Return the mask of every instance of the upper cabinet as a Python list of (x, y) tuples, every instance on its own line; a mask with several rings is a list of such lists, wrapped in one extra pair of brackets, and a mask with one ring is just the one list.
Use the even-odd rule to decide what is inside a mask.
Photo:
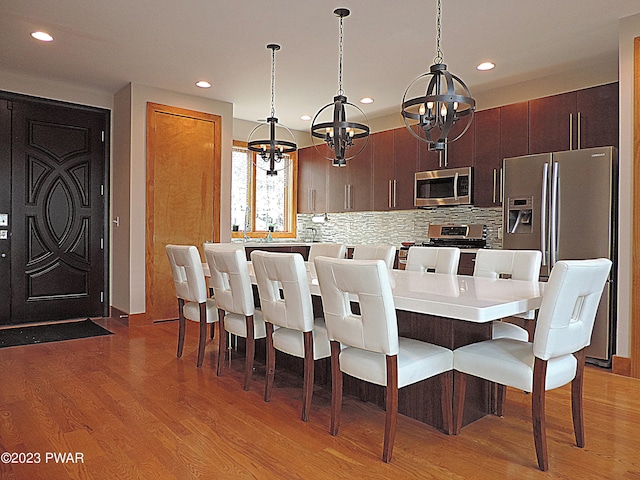
[(331, 162), (322, 154), (322, 149), (327, 149), (323, 145), (320, 151), (313, 146), (309, 147), (303, 148), (298, 151), (298, 185), (297, 189), (298, 199), (297, 204), (299, 213), (323, 213), (327, 211), (326, 192), (326, 185), (327, 169)]
[(400, 210), (412, 209), (414, 205), (414, 180), (418, 165), (418, 139), (407, 129), (403, 127), (377, 133), (373, 135), (373, 208), (377, 211)]
[(500, 194), (501, 190), (501, 108), (495, 108), (477, 112), (474, 119), (475, 129), (475, 155), (473, 177), (473, 202), (475, 206), (486, 207), (500, 206), (501, 202)]
[[(372, 211), (372, 154), (373, 150), (371, 138), (369, 138), (364, 149), (352, 159), (348, 160), (346, 167), (333, 167), (330, 160), (326, 160), (328, 166), (327, 175), (327, 212)], [(359, 148), (355, 144), (353, 148)]]
[(618, 142), (618, 83), (604, 85), (533, 100), (529, 101), (529, 153), (542, 153), (610, 145), (617, 146)]

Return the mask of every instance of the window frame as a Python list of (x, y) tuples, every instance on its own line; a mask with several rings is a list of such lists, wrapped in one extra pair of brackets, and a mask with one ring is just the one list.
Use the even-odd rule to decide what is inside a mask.
[[(297, 150), (289, 155), (292, 164), (290, 168), (292, 169), (290, 187), (286, 193), (287, 198), (286, 202), (286, 210), (285, 214), (287, 219), (286, 223), (288, 228), (284, 231), (280, 231), (272, 232), (272, 238), (297, 238), (297, 194), (298, 172), (298, 154)], [(247, 150), (251, 157), (251, 163), (250, 186), (248, 194), (250, 198), (251, 216), (251, 230), (247, 231), (242, 230), (245, 225), (239, 225), (240, 230), (236, 232), (232, 230), (231, 235), (232, 239), (246, 237), (254, 239), (263, 239), (267, 237), (269, 232), (261, 230), (253, 230), (256, 224), (256, 220), (255, 216), (256, 212), (255, 204), (256, 198), (256, 157), (257, 153), (248, 150), (248, 143), (244, 141), (233, 140), (233, 147)]]

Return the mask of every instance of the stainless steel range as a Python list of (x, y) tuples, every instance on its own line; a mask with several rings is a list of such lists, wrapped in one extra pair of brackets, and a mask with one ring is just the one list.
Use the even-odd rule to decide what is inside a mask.
[(487, 227), (482, 224), (430, 224), (428, 231), (429, 240), (422, 244), (426, 246), (446, 246), (462, 248), (486, 248)]

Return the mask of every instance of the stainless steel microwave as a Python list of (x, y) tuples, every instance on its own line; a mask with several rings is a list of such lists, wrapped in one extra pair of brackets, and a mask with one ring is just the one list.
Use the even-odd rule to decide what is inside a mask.
[(446, 169), (419, 172), (415, 172), (414, 205), (418, 207), (444, 206), (457, 205), (468, 205), (472, 204), (472, 167), (462, 167), (464, 168)]

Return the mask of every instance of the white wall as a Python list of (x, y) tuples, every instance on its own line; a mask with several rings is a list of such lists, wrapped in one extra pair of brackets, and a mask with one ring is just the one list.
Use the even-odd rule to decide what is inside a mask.
[[(139, 84), (131, 84), (115, 94), (117, 109), (114, 112), (114, 124), (130, 122), (130, 129), (115, 129), (114, 135), (119, 132), (124, 138), (114, 136), (114, 143), (121, 146), (122, 158), (115, 158), (118, 149), (114, 150), (114, 166), (128, 163), (128, 168), (114, 168), (112, 182), (122, 190), (128, 187), (128, 192), (120, 191), (113, 193), (120, 199), (113, 202), (112, 217), (128, 218), (129, 236), (113, 234), (113, 257), (119, 261), (114, 263), (113, 278), (128, 277), (129, 285), (128, 290), (120, 289), (114, 290), (112, 297), (112, 305), (121, 309), (119, 305), (128, 306), (123, 311), (132, 314), (145, 312), (145, 293), (146, 175), (146, 116), (147, 102), (151, 102), (218, 115), (222, 117), (222, 147), (220, 221), (219, 229), (221, 241), (230, 241), (230, 203), (231, 177), (230, 172), (233, 129), (233, 104), (179, 93)], [(124, 271), (126, 266), (121, 260), (128, 256), (129, 260), (128, 271)], [(130, 109), (126, 112), (127, 98)], [(129, 148), (127, 158), (127, 143)]]
[(620, 92), (620, 131), (619, 154), (620, 183), (619, 234), (618, 307), (617, 344), (616, 355), (624, 357), (630, 357), (631, 321), (632, 278), (632, 240), (633, 218), (633, 122), (634, 100), (633, 90), (634, 86), (634, 38), (640, 36), (640, 15), (635, 15), (621, 20), (619, 31), (619, 70)]

